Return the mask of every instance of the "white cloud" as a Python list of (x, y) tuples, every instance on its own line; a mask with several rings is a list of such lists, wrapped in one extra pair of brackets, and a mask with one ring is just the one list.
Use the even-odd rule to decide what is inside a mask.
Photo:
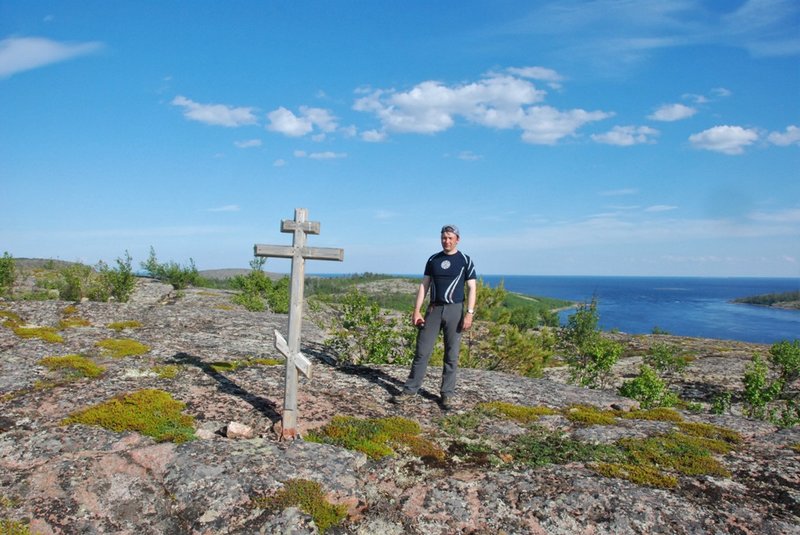
[[(382, 123), (382, 132), (415, 133), (433, 134), (452, 128), (458, 118), (486, 127), (501, 129), (521, 129), (523, 141), (541, 144), (553, 144), (564, 137), (575, 134), (578, 128), (589, 122), (608, 118), (611, 114), (599, 111), (591, 112), (579, 109), (563, 111), (547, 106), (532, 106), (544, 100), (545, 92), (536, 88), (529, 80), (502, 74), (491, 74), (478, 81), (451, 86), (435, 81), (425, 81), (404, 92), (389, 90), (359, 90), (358, 93), (367, 95), (356, 99), (353, 109), (374, 114)], [(554, 78), (556, 73), (547, 69), (532, 67), (512, 70), (516, 73)], [(383, 139), (374, 132), (370, 140)]]
[(0, 78), (12, 76), (17, 73), (64, 61), (81, 56), (93, 53), (103, 48), (104, 44), (97, 42), (75, 43), (66, 43), (38, 37), (12, 37), (0, 41)]
[(338, 153), (330, 151), (320, 152), (316, 152), (308, 153), (302, 150), (294, 150), (294, 156), (298, 158), (306, 158), (319, 160), (332, 159), (340, 159), (348, 157), (346, 153)]
[(234, 144), (236, 147), (244, 149), (249, 148), (253, 148), (262, 146), (262, 141), (259, 139), (251, 139), (249, 140), (235, 141)]
[(362, 140), (369, 142), (379, 142), (384, 141), (387, 137), (386, 131), (380, 131), (372, 129), (374, 130), (369, 130), (362, 133), (361, 136)]
[(281, 107), (267, 114), (269, 121), (267, 129), (273, 131), (292, 137), (298, 137), (306, 135), (310, 133), (316, 129), (324, 133), (332, 132), (336, 130), (337, 126), (336, 118), (327, 110), (320, 108), (314, 108), (305, 106), (301, 106), (299, 110), (299, 115), (295, 115), (293, 112), (283, 107)]
[(800, 207), (771, 212), (761, 211), (752, 213), (748, 215), (748, 218), (754, 221), (777, 223), (800, 223)]
[(697, 113), (697, 109), (678, 103), (673, 104), (666, 104), (661, 106), (646, 118), (653, 120), (669, 122), (676, 121), (690, 117)]
[(635, 195), (639, 193), (639, 190), (636, 188), (620, 188), (622, 189), (608, 190), (600, 192), (599, 191), (599, 195), (604, 196), (622, 196)]
[(610, 131), (603, 134), (595, 134), (590, 137), (597, 142), (607, 144), (621, 146), (628, 146), (647, 143), (653, 143), (652, 137), (658, 135), (659, 131), (650, 127), (644, 126), (637, 127), (635, 126), (616, 126)]
[(717, 88), (715, 88), (711, 90), (712, 95), (716, 96), (717, 97), (729, 97), (733, 94), (732, 93), (731, 91), (725, 88), (721, 87)]
[(666, 205), (654, 205), (645, 209), (644, 211), (650, 213), (656, 213), (661, 212), (672, 211), (678, 209), (678, 206)]
[(457, 156), (457, 158), (462, 160), (469, 161), (475, 161), (483, 159), (483, 156), (476, 154), (471, 151), (461, 151)]
[(184, 108), (184, 116), (189, 119), (211, 125), (230, 127), (238, 127), (257, 123), (257, 119), (253, 112), (253, 108), (249, 107), (234, 107), (221, 104), (201, 104), (179, 95), (172, 100), (171, 104), (177, 106)]
[(237, 205), (225, 205), (219, 207), (208, 209), (209, 212), (236, 212), (240, 211), (240, 207)]
[(754, 143), (758, 138), (758, 133), (752, 129), (746, 129), (739, 126), (732, 126), (725, 125), (714, 127), (690, 136), (689, 141), (697, 148), (718, 152), (730, 155), (737, 155), (743, 153), (745, 147)]
[(564, 77), (554, 70), (547, 68), (535, 66), (530, 67), (516, 68), (509, 68), (508, 72), (521, 77), (548, 82), (549, 86), (554, 89), (560, 89)]
[(791, 124), (786, 129), (784, 133), (778, 132), (774, 132), (770, 133), (767, 139), (772, 144), (780, 146), (786, 146), (794, 144), (800, 145), (800, 128)]
[(283, 159), (278, 159), (273, 162), (273, 166), (276, 167), (281, 167), (285, 166), (287, 162)]

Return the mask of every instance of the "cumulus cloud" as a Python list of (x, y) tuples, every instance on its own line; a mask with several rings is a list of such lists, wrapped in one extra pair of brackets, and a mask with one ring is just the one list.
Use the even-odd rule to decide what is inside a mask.
[(791, 125), (786, 128), (785, 132), (774, 132), (770, 133), (767, 139), (772, 144), (780, 146), (786, 146), (794, 144), (800, 145), (800, 129), (799, 127)]
[(476, 154), (471, 151), (461, 151), (457, 156), (457, 158), (462, 160), (469, 161), (473, 161), (482, 160), (483, 156)]
[(759, 137), (757, 131), (753, 129), (748, 129), (738, 126), (721, 125), (711, 128), (699, 133), (690, 136), (689, 141), (697, 148), (718, 152), (730, 155), (737, 155), (744, 153), (744, 148), (754, 143)]
[[(533, 106), (542, 101), (546, 94), (527, 79), (504, 74), (491, 74), (478, 81), (450, 86), (437, 81), (425, 81), (404, 92), (380, 89), (367, 91), (365, 96), (357, 99), (354, 105), (355, 110), (374, 114), (381, 121), (383, 132), (434, 134), (452, 128), (458, 118), (486, 127), (500, 129), (521, 129), (523, 141), (539, 144), (553, 144), (564, 137), (575, 134), (578, 129), (586, 123), (611, 117), (609, 113), (598, 111), (591, 112), (580, 109), (561, 111), (548, 106)], [(549, 73), (536, 69), (530, 73), (524, 69), (514, 69), (518, 73), (545, 75)]]
[(262, 141), (259, 139), (252, 139), (248, 140), (234, 141), (235, 146), (242, 149), (259, 147), (262, 145)]
[(534, 67), (513, 68), (509, 68), (508, 72), (523, 78), (528, 78), (547, 82), (550, 87), (554, 89), (560, 89), (564, 77), (554, 70), (545, 67), (533, 66)]
[(0, 41), (0, 78), (9, 77), (17, 73), (37, 68), (93, 53), (102, 49), (104, 45), (98, 42), (74, 43), (65, 43), (39, 37), (12, 37)]
[(607, 144), (621, 146), (628, 146), (646, 143), (653, 143), (652, 137), (659, 135), (659, 131), (650, 127), (644, 126), (616, 126), (611, 131), (601, 134), (595, 134), (590, 137), (597, 142)]
[(652, 120), (669, 122), (681, 120), (692, 116), (697, 113), (697, 109), (678, 103), (673, 104), (666, 104), (661, 106), (650, 115), (647, 118)]
[(318, 132), (327, 133), (335, 131), (337, 127), (336, 117), (334, 116), (326, 109), (301, 106), (297, 115), (284, 107), (280, 107), (267, 114), (269, 121), (267, 128), (268, 130), (280, 133), (290, 137), (298, 137), (306, 135), (316, 130)]
[(372, 129), (364, 132), (361, 135), (362, 140), (369, 142), (379, 142), (384, 141), (387, 137), (386, 131), (380, 131)]
[(184, 108), (184, 116), (188, 119), (215, 126), (236, 127), (258, 123), (252, 107), (236, 107), (220, 104), (201, 104), (179, 95), (172, 100), (171, 104)]

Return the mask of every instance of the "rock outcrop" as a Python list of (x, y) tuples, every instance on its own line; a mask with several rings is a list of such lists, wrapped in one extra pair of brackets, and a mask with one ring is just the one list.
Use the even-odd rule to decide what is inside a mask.
[[(269, 508), (257, 504), (296, 478), (318, 482), (331, 503), (342, 505), (348, 517), (327, 532), (360, 534), (541, 533), (799, 533), (800, 520), (800, 430), (783, 430), (738, 416), (682, 413), (684, 421), (709, 423), (739, 432), (743, 440), (730, 453), (715, 455), (728, 475), (679, 475), (675, 487), (661, 488), (601, 475), (590, 460), (532, 466), (510, 452), (492, 457), (468, 447), (474, 443), (503, 445), (528, 432), (528, 425), (498, 417), (479, 420), (466, 430), (445, 432), (443, 424), (473, 417), (478, 404), (497, 401), (556, 409), (539, 424), (578, 443), (595, 446), (614, 443), (623, 437), (659, 436), (674, 429), (674, 423), (620, 418), (608, 425), (584, 425), (568, 418), (569, 407), (584, 406), (627, 412), (637, 404), (610, 391), (587, 390), (564, 384), (557, 369), (541, 380), (476, 370), (461, 370), (455, 410), (444, 414), (437, 404), (439, 369), (430, 369), (422, 394), (404, 407), (388, 402), (404, 381), (408, 369), (394, 366), (333, 367), (321, 347), (325, 335), (309, 318), (303, 325), (303, 352), (314, 360), (312, 379), (301, 379), (298, 401), (300, 434), (321, 428), (338, 415), (368, 418), (403, 416), (419, 423), (423, 435), (445, 453), (438, 459), (404, 453), (376, 460), (349, 449), (303, 440), (280, 442), (276, 432), (283, 396), (283, 366), (268, 363), (281, 355), (274, 349), (273, 329), (286, 333), (286, 316), (250, 312), (231, 304), (229, 292), (193, 288), (178, 294), (156, 281), (140, 280), (130, 303), (68, 303), (56, 301), (0, 302), (0, 373), (0, 521), (29, 526), (30, 533), (125, 533), (148, 534), (217, 533), (318, 533), (311, 515), (295, 507)], [(131, 431), (114, 432), (98, 426), (63, 423), (66, 416), (118, 396), (144, 389), (158, 389), (185, 403), (184, 413), (193, 416), (196, 439), (181, 443), (161, 442)], [(698, 348), (683, 389), (691, 393), (693, 383), (723, 386), (759, 346), (685, 340)], [(83, 355), (106, 370), (97, 378), (75, 378), (41, 364), (45, 356)], [(148, 347), (141, 355), (110, 357), (96, 343), (107, 338), (134, 340)], [(14, 315), (18, 325), (60, 328), (61, 343), (20, 337), (10, 326)], [(637, 357), (631, 354), (619, 373), (636, 366)], [(648, 337), (638, 337), (631, 343), (648, 344)]]

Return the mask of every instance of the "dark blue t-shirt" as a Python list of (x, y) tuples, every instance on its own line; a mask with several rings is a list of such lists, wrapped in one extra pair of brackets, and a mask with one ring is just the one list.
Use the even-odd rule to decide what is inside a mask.
[(428, 259), (425, 268), (424, 275), (431, 277), (430, 295), (431, 303), (439, 305), (443, 304), (460, 303), (464, 301), (464, 286), (466, 280), (476, 279), (475, 268), (470, 258), (459, 251), (451, 255), (441, 251)]

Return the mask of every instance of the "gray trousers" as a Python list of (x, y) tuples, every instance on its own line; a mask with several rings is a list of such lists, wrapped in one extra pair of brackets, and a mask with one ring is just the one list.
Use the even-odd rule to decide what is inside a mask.
[(462, 302), (444, 305), (432, 305), (428, 307), (425, 317), (425, 323), (418, 333), (416, 345), (416, 351), (409, 376), (404, 386), (404, 392), (414, 395), (422, 385), (433, 349), (439, 333), (443, 331), (445, 352), (440, 392), (441, 396), (453, 396), (455, 389), (462, 328)]

